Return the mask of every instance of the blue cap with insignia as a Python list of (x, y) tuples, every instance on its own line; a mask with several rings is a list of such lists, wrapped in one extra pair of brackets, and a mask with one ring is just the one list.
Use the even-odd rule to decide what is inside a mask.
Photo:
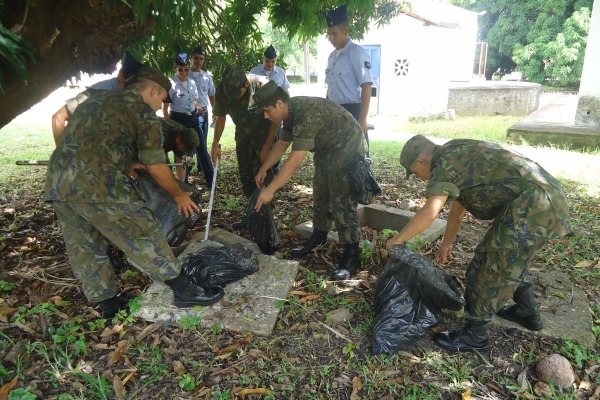
[(192, 54), (197, 54), (204, 55), (204, 49), (202, 45), (197, 46), (192, 52)]
[(176, 58), (175, 60), (175, 64), (179, 66), (184, 66), (189, 65), (190, 62), (186, 53), (179, 53)]
[(268, 59), (273, 59), (277, 57), (277, 53), (275, 49), (271, 44), (265, 51), (263, 54)]
[(327, 22), (327, 26), (330, 27), (336, 26), (345, 22), (348, 20), (347, 5), (343, 5), (333, 10), (329, 11), (325, 13), (325, 18)]
[(131, 76), (136, 74), (144, 65), (138, 61), (128, 52), (126, 52), (123, 60), (121, 69), (121, 73), (125, 79), (129, 78)]

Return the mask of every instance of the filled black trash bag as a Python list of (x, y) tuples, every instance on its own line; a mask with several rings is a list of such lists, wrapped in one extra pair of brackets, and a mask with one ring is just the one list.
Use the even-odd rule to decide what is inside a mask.
[(270, 204), (263, 204), (258, 212), (255, 211), (256, 202), (261, 190), (256, 190), (251, 197), (245, 209), (245, 218), (248, 229), (253, 238), (253, 240), (259, 247), (262, 252), (268, 255), (274, 254), (281, 244), (281, 240), (274, 220)]
[(441, 310), (446, 309), (458, 311), (464, 306), (464, 300), (449, 275), (434, 266), (433, 262), (428, 258), (412, 252), (404, 247), (390, 248), (390, 258), (377, 282), (375, 293), (374, 309), (376, 316), (376, 320), (372, 336), (372, 354), (391, 354), (411, 344), (417, 339), (425, 334), (426, 330), (439, 322), (441, 318)]
[(373, 197), (379, 195), (381, 192), (381, 188), (373, 175), (372, 166), (372, 160), (366, 157), (353, 161), (349, 166), (348, 170), (350, 187), (354, 200), (361, 204), (366, 205), (370, 204)]
[(258, 271), (259, 267), (258, 260), (252, 251), (247, 249), (240, 245), (230, 245), (232, 246), (210, 247), (206, 247), (193, 253), (188, 254), (182, 262), (182, 273), (190, 278), (192, 282), (199, 286), (206, 287), (213, 287), (222, 286), (241, 279)]
[[(187, 229), (195, 224), (199, 218), (199, 214), (195, 214), (191, 217), (187, 217), (183, 214), (179, 215), (176, 204), (172, 197), (156, 184), (149, 174), (140, 169), (137, 173), (136, 183), (146, 201), (145, 205), (153, 211), (166, 236), (170, 246), (175, 247), (182, 243), (185, 238), (187, 233)], [(177, 181), (180, 187), (186, 192), (192, 192), (191, 198), (198, 205), (201, 199), (201, 192), (193, 186), (183, 182)]]

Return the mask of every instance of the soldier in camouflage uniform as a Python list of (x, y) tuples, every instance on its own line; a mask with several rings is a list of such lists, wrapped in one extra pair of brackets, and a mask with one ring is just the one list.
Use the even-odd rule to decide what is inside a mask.
[(120, 248), (137, 268), (166, 283), (175, 292), (175, 306), (182, 307), (213, 304), (223, 296), (222, 290), (202, 288), (192, 284), (188, 279), (180, 274), (181, 266), (168, 245), (164, 234), (151, 211), (145, 207), (143, 198), (135, 189), (130, 177), (133, 173), (132, 166), (144, 167), (153, 178), (174, 200), (180, 212), (190, 215), (200, 210), (187, 193), (182, 191), (165, 163), (162, 134), (155, 112), (168, 97), (170, 82), (160, 72), (144, 67), (138, 73), (129, 88), (121, 91), (105, 91), (89, 98), (77, 108), (49, 162), (44, 199), (53, 203), (61, 228), (74, 275), (81, 280), (85, 295), (90, 302), (98, 304), (104, 318), (112, 318), (126, 303), (126, 296), (117, 293), (116, 278), (107, 254), (108, 240)]
[[(531, 330), (541, 330), (543, 326), (528, 275), (528, 265), (535, 252), (548, 240), (561, 237), (572, 231), (566, 197), (558, 181), (536, 163), (496, 144), (466, 139), (451, 140), (442, 146), (436, 145), (422, 135), (416, 135), (405, 144), (399, 160), (409, 175), (414, 172), (418, 178), (428, 181), (426, 196), (428, 201), (402, 231), (388, 242), (388, 246), (402, 244), (425, 230), (437, 216), (448, 199), (454, 200), (449, 213), (446, 231), (435, 258), (439, 262), (445, 262), (451, 257), (452, 244), (459, 230), (465, 211), (469, 211), (475, 218), (494, 221), (478, 246), (466, 272), (467, 285), (465, 291), (467, 324), (459, 331), (438, 333), (434, 338), (440, 346), (451, 351), (476, 351), (487, 352), (490, 348), (488, 330), (490, 322), (494, 315), (514, 321)], [(512, 297), (516, 304), (502, 307)]]
[[(360, 234), (356, 200), (351, 192), (349, 181), (349, 171), (353, 171), (353, 164), (364, 157), (367, 145), (361, 128), (351, 114), (340, 106), (326, 99), (314, 97), (298, 97), (290, 98), (286, 91), (273, 82), (269, 82), (259, 90), (254, 97), (256, 102), (264, 111), (265, 117), (277, 122), (284, 120), (282, 133), (256, 177), (256, 185), (263, 188), (256, 204), (257, 211), (264, 203), (270, 202), (276, 190), (285, 184), (296, 172), (309, 151), (314, 152), (315, 170), (313, 192), (313, 232), (311, 238), (300, 248), (292, 250), (292, 257), (305, 257), (312, 249), (325, 242), (333, 221), (335, 223), (339, 236), (339, 242), (344, 245), (344, 252), (337, 270), (333, 272), (332, 279), (337, 280), (349, 279), (356, 271), (360, 264), (359, 255)], [(268, 186), (264, 187), (267, 170), (281, 158), (291, 144), (292, 150), (276, 177)]]
[[(254, 178), (261, 165), (261, 160), (265, 159), (275, 139), (278, 126), (265, 119), (260, 108), (253, 106), (251, 96), (256, 83), (248, 80), (244, 71), (239, 65), (229, 65), (224, 70), (221, 81), (218, 85), (216, 91), (216, 103), (212, 113), (216, 118), (211, 154), (213, 163), (216, 163), (216, 159), (221, 157), (219, 142), (224, 129), (227, 115), (231, 117), (235, 125), (236, 154), (240, 178), (244, 195), (249, 199), (256, 189)], [(271, 181), (274, 175), (271, 168), (267, 173), (267, 181)]]

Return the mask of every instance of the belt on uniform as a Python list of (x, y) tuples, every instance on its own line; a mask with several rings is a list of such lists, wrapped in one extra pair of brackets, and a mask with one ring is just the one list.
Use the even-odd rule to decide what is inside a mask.
[(176, 114), (190, 116), (196, 115), (196, 111), (195, 110), (193, 111), (186, 112), (182, 112), (170, 111), (174, 114)]

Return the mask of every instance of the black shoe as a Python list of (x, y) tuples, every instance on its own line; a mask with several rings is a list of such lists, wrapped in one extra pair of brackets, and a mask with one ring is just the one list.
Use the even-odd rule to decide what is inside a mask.
[(233, 229), (237, 230), (246, 229), (247, 227), (247, 221), (243, 220), (244, 221), (238, 221), (233, 223), (232, 225)]
[(303, 258), (307, 256), (313, 249), (327, 241), (327, 236), (328, 232), (315, 229), (313, 229), (312, 235), (308, 241), (304, 243), (302, 247), (293, 249), (291, 251), (291, 256), (295, 258)]
[(515, 322), (529, 330), (536, 331), (543, 329), (543, 323), (541, 319), (538, 306), (535, 300), (533, 289), (531, 284), (525, 284), (516, 289), (513, 295), (513, 299), (516, 304), (509, 306), (505, 306), (497, 312), (498, 317)]
[(477, 351), (483, 354), (489, 353), (491, 347), (489, 342), (488, 331), (490, 321), (470, 321), (459, 331), (449, 331), (438, 333), (434, 336), (435, 342), (441, 347), (451, 352), (458, 352)]
[(197, 306), (208, 306), (216, 303), (224, 296), (224, 292), (222, 288), (218, 287), (206, 288), (195, 285), (184, 275), (180, 275), (176, 278), (164, 282), (173, 290), (174, 296), (174, 303), (176, 307), (183, 308)]
[(346, 243), (343, 255), (337, 270), (332, 273), (331, 278), (333, 280), (346, 280), (351, 278), (355, 273), (360, 265), (359, 250), (359, 243)]
[(126, 307), (131, 297), (130, 293), (124, 292), (116, 295), (108, 299), (104, 300), (99, 303), (97, 307), (101, 313), (102, 319), (111, 319), (122, 309)]
[(529, 330), (536, 331), (543, 329), (543, 323), (539, 314), (539, 313), (526, 315), (522, 309), (519, 305), (515, 304), (511, 306), (505, 306), (496, 313), (497, 316), (503, 319), (515, 322)]

